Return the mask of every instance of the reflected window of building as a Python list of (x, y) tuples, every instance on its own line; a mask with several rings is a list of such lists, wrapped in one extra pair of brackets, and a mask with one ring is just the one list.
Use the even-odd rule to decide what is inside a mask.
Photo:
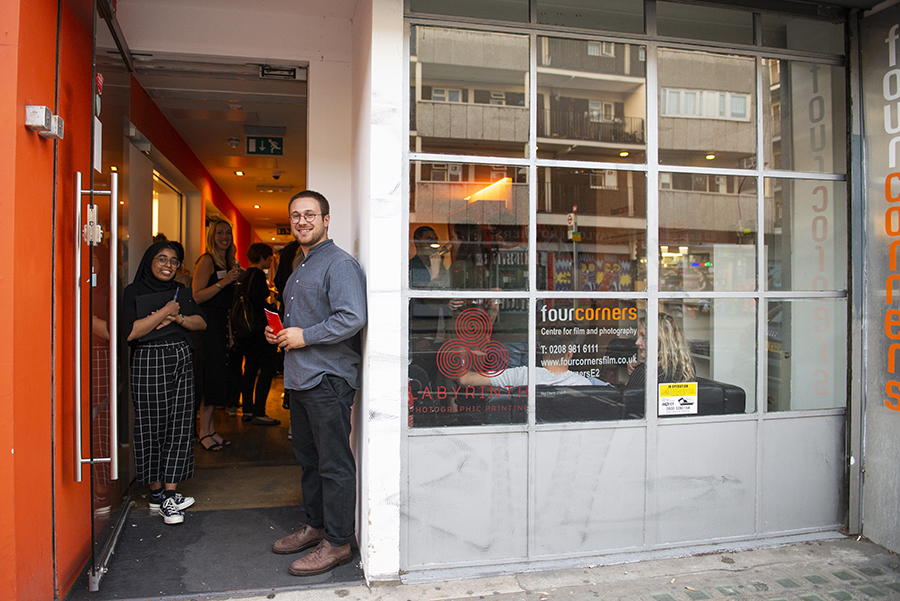
[(763, 59), (763, 90), (770, 90), (765, 96), (763, 124), (765, 135), (765, 163), (772, 168), (815, 173), (846, 173), (846, 124), (845, 73), (842, 67), (813, 63), (772, 59)]
[(410, 0), (409, 9), (411, 13), (442, 15), (452, 17), (465, 17), (479, 19), (499, 20), (519, 22), (529, 22), (529, 5), (528, 0), (456, 0), (452, 2), (447, 2), (443, 0)]
[(767, 289), (778, 291), (828, 291), (847, 289), (847, 243), (847, 196), (846, 181), (794, 180), (771, 178), (765, 180), (765, 209), (766, 219), (765, 238), (767, 265)]
[(755, 98), (755, 60), (750, 58), (666, 49), (659, 51), (659, 99), (660, 105), (659, 136), (659, 159), (661, 164), (729, 168), (755, 168), (756, 141)]
[(767, 300), (767, 359), (762, 366), (766, 373), (766, 410), (770, 412), (796, 411), (844, 407), (847, 402), (847, 300), (842, 298), (823, 298), (789, 301)]
[(833, 22), (801, 18), (789, 15), (763, 13), (761, 17), (762, 29), (762, 45), (767, 47), (803, 51), (841, 55), (845, 54), (844, 39), (844, 26), (842, 22)]
[(752, 13), (748, 11), (713, 7), (709, 5), (696, 5), (672, 2), (656, 2), (658, 35), (736, 44), (753, 44), (753, 28)]
[(644, 162), (646, 155), (646, 56), (644, 46), (614, 42), (578, 40), (548, 37), (538, 37), (537, 97), (538, 125), (538, 157), (544, 159), (589, 160), (612, 162)]
[(755, 178), (748, 176), (728, 176), (705, 174), (661, 173), (659, 197), (659, 288), (665, 291), (748, 291), (756, 289), (756, 263), (757, 199)]
[(646, 178), (644, 173), (629, 171), (555, 168), (544, 167), (538, 170), (537, 252), (538, 256), (537, 286), (539, 290), (574, 291), (639, 291), (645, 289), (646, 237)]
[(414, 162), (410, 170), (411, 188), (409, 278), (411, 288), (470, 290), (526, 290), (528, 279), (528, 194), (527, 169), (513, 166)]
[(527, 89), (529, 62), (529, 44), (527, 36), (420, 26), (413, 26), (411, 30), (410, 83), (410, 149), (415, 152), (467, 154), (520, 157), (524, 155), (527, 147), (529, 128)]
[(642, 33), (644, 29), (643, 2), (639, 0), (618, 0), (613, 3), (604, 3), (591, 0), (537, 0), (537, 19), (540, 24), (598, 30)]

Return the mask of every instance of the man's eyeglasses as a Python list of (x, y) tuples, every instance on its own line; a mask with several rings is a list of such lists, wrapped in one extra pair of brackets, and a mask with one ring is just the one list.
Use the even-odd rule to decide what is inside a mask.
[(164, 266), (168, 265), (172, 267), (177, 269), (181, 264), (181, 260), (180, 262), (177, 258), (167, 259), (164, 255), (160, 255), (155, 258), (156, 263), (160, 266)]
[(299, 213), (292, 213), (290, 216), (291, 223), (300, 223), (301, 218), (307, 223), (313, 223), (317, 217), (324, 214), (306, 213), (301, 214)]

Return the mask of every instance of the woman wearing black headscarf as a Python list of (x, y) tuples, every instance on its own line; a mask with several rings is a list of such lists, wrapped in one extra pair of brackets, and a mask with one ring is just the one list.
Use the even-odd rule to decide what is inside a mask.
[(206, 329), (205, 317), (192, 299), (191, 290), (173, 279), (183, 258), (179, 249), (168, 241), (161, 241), (151, 246), (144, 254), (133, 283), (126, 288), (123, 295), (121, 332), (125, 333), (132, 349), (131, 368), (131, 385), (135, 414), (134, 442), (138, 486), (150, 485), (150, 508), (157, 510), (167, 524), (183, 523), (183, 510), (194, 503), (194, 499), (176, 493), (177, 483), (192, 477), (194, 464), (193, 449), (194, 387), (190, 331)]

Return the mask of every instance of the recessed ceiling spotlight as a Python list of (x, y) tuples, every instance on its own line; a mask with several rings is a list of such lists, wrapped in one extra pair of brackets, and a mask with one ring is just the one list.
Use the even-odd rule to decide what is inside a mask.
[(629, 152), (624, 150), (622, 151), (620, 151), (619, 156), (621, 157), (625, 157), (629, 156)]
[(242, 171), (236, 171), (234, 172), (236, 176), (240, 176), (239, 177), (244, 175), (244, 172)]
[(260, 207), (260, 205), (254, 205), (255, 210), (256, 209), (259, 209)]
[(110, 167), (110, 170), (113, 172), (117, 172), (117, 166), (114, 166), (114, 165)]
[(712, 160), (716, 158), (716, 155), (712, 153), (710, 153), (705, 156), (705, 158), (708, 160)]

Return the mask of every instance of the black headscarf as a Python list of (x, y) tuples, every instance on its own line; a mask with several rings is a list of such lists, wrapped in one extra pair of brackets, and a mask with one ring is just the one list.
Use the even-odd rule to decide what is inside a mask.
[[(207, 319), (192, 298), (191, 289), (182, 285), (173, 278), (165, 283), (154, 276), (152, 270), (152, 263), (157, 255), (165, 248), (173, 249), (178, 260), (183, 262), (184, 256), (184, 248), (169, 241), (161, 241), (150, 246), (145, 253), (138, 267), (133, 283), (126, 288), (123, 294), (122, 308), (120, 312), (120, 330), (126, 338), (132, 331), (135, 321), (140, 318), (137, 313), (137, 297), (145, 295), (168, 292), (172, 292), (174, 298), (174, 290), (181, 288), (178, 298), (181, 314), (186, 316), (199, 315)], [(192, 345), (190, 333), (180, 325), (173, 326), (167, 326), (166, 330), (175, 330), (160, 339), (165, 341), (174, 340), (183, 340)], [(133, 340), (128, 343), (133, 346), (138, 344), (142, 340)]]
[(152, 264), (156, 257), (162, 250), (167, 248), (174, 251), (178, 260), (182, 263), (184, 258), (182, 249), (168, 241), (160, 241), (150, 246), (145, 253), (139, 265), (134, 279), (133, 284), (138, 295), (149, 294), (174, 290), (181, 285), (173, 278), (168, 281), (162, 281), (156, 278), (152, 271)]

